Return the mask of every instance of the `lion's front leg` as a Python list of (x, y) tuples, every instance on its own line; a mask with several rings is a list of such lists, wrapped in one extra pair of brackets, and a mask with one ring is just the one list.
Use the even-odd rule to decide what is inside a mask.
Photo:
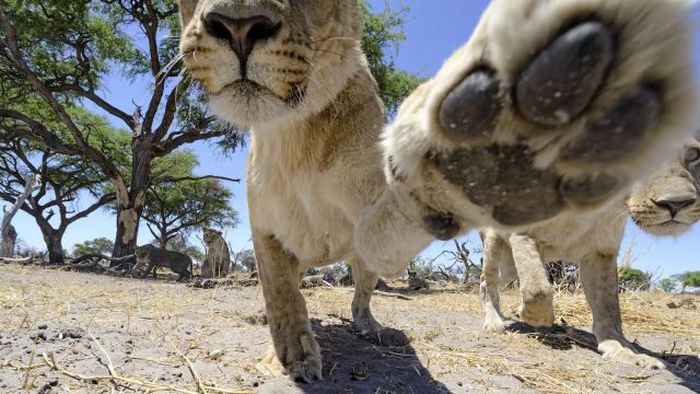
[[(292, 379), (308, 382), (318, 379), (322, 379), (322, 369), (320, 349), (312, 332), (304, 299), (298, 285), (299, 273), (299, 264), (295, 257), (284, 251), (281, 244), (271, 235), (254, 232), (253, 237), (259, 275), (261, 282), (265, 299), (267, 318), (273, 341), (274, 349), (278, 359)], [(265, 360), (270, 361), (269, 354)]]
[[(378, 204), (398, 204), (404, 215), (438, 239), (450, 238), (476, 225), (506, 228), (515, 231), (560, 216), (592, 211), (620, 197), (635, 180), (653, 170), (661, 160), (668, 159), (694, 129), (693, 108), (696, 102), (693, 84), (692, 31), (688, 2), (673, 0), (493, 0), (468, 43), (454, 54), (433, 79), (423, 84), (404, 102), (394, 123), (386, 129), (383, 140), (385, 171), (392, 197)], [(379, 261), (376, 268), (381, 273), (393, 271), (382, 255), (393, 251), (392, 242), (403, 242), (393, 234), (384, 236), (388, 242), (367, 243), (362, 252), (367, 261)], [(387, 222), (387, 214), (366, 219), (363, 227), (377, 229)], [(405, 228), (391, 227), (391, 232), (406, 234)]]
[(664, 364), (659, 360), (650, 356), (636, 353), (623, 334), (619, 304), (616, 258), (616, 252), (598, 253), (593, 256), (584, 259), (581, 263), (581, 273), (582, 286), (593, 316), (593, 332), (598, 342), (598, 350), (604, 358), (630, 364), (635, 364), (645, 368), (660, 369), (664, 368)]

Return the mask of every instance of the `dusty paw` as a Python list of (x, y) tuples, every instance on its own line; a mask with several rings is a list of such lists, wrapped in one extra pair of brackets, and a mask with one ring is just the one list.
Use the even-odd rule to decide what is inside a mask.
[(266, 376), (270, 376), (273, 377), (282, 375), (285, 373), (285, 369), (277, 356), (274, 346), (270, 345), (265, 356), (255, 367), (257, 371)]
[(553, 300), (551, 292), (541, 292), (532, 295), (523, 297), (523, 302), (518, 309), (518, 315), (523, 322), (533, 327), (552, 327), (554, 320)]
[(505, 324), (502, 318), (498, 314), (494, 312), (495, 313), (487, 313), (484, 318), (484, 321), (482, 327), (483, 331), (490, 333), (500, 333), (505, 331)]
[(416, 123), (416, 115), (400, 113), (397, 123), (385, 131), (386, 157), (391, 157), (390, 185), (411, 195), (422, 211), (424, 229), (438, 239), (450, 238), (472, 224), (514, 227), (540, 222), (564, 213), (600, 207), (620, 195), (636, 179), (648, 172), (692, 131), (693, 105), (691, 31), (683, 3), (672, 0), (546, 1), (495, 0), (469, 44), (455, 54), (432, 81), (403, 107), (401, 111), (423, 111), (427, 121)]
[(604, 359), (607, 359), (637, 366), (648, 369), (665, 369), (665, 365), (661, 360), (647, 355), (634, 352), (625, 341), (625, 346), (616, 340), (606, 340), (598, 344), (598, 349)]
[[(310, 330), (306, 330), (298, 335), (275, 336), (275, 353), (276, 357), (284, 368), (286, 372), (292, 380), (308, 383), (322, 379), (322, 361), (319, 346)], [(261, 368), (274, 368), (276, 364), (268, 352), (268, 356), (263, 361)]]

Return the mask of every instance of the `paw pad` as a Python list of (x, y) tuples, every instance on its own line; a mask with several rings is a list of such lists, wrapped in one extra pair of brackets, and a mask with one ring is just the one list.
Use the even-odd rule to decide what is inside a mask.
[(481, 69), (473, 72), (468, 76), (447, 95), (442, 104), (439, 115), (439, 119), (442, 128), (447, 135), (455, 140), (470, 139), (490, 136), (496, 119), (501, 110), (502, 105), (499, 99), (499, 82), (492, 70)]
[(636, 150), (643, 141), (645, 136), (656, 124), (659, 118), (661, 110), (660, 97), (653, 88), (644, 88), (639, 94), (622, 100), (616, 107), (606, 115), (588, 125), (584, 133), (566, 147), (563, 156), (564, 160), (594, 162), (614, 162), (626, 157), (623, 153)]
[(515, 90), (516, 105), (524, 116), (535, 123), (552, 127), (568, 124), (585, 110), (597, 92), (613, 59), (613, 34), (600, 22), (591, 21), (580, 24), (572, 28), (556, 39), (533, 60), (521, 75)]

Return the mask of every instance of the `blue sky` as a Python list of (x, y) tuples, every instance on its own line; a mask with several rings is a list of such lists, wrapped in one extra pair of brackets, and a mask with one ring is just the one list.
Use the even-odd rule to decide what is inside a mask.
[[(469, 37), (488, 1), (484, 0), (441, 0), (437, 2), (422, 0), (391, 0), (387, 3), (396, 6), (403, 4), (410, 7), (406, 28), (407, 39), (403, 44), (396, 60), (401, 68), (427, 76), (434, 74), (445, 59)], [(700, 225), (684, 236), (676, 239), (654, 239), (642, 233), (633, 226), (629, 224), (621, 252), (621, 256), (630, 245), (634, 246), (635, 266), (658, 276), (666, 276), (683, 271), (700, 269)], [(244, 179), (245, 174), (245, 159), (247, 151), (238, 152), (233, 157), (227, 158), (217, 153), (205, 142), (189, 146), (198, 154), (201, 164), (197, 172), (201, 174), (213, 174)], [(98, 212), (74, 224), (65, 233), (64, 248), (71, 250), (73, 244), (97, 237), (113, 238), (115, 229), (115, 218), (104, 212)], [(228, 184), (235, 194), (232, 204), (240, 213), (241, 223), (237, 228), (228, 230), (226, 237), (234, 251), (252, 247), (244, 188), (242, 184)], [(148, 92), (133, 94), (144, 88), (134, 86), (122, 80), (116, 79), (109, 81), (107, 90), (112, 101), (116, 102), (123, 108), (131, 110), (131, 101), (142, 102), (148, 97)], [(14, 221), (22, 240), (34, 247), (44, 248), (42, 237), (34, 221), (21, 212)], [(452, 249), (452, 243), (436, 242), (423, 252), (424, 257), (431, 258), (437, 255), (444, 249)], [(150, 242), (151, 236), (147, 229), (143, 226), (139, 232), (139, 244)], [(473, 248), (481, 248), (477, 234), (473, 233), (464, 238)], [(385, 1), (370, 0), (376, 11), (383, 10)], [(700, 46), (695, 45), (696, 58), (700, 53)]]

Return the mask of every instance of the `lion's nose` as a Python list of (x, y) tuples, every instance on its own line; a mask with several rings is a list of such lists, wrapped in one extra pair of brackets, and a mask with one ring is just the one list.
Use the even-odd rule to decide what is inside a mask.
[(668, 197), (663, 197), (657, 200), (652, 200), (656, 205), (670, 212), (673, 218), (683, 209), (696, 203), (697, 200), (693, 197), (675, 196), (670, 196)]
[(203, 16), (203, 22), (208, 32), (214, 37), (228, 41), (231, 48), (236, 54), (240, 60), (242, 69), (244, 69), (247, 62), (248, 57), (253, 50), (256, 44), (264, 40), (274, 37), (279, 31), (281, 26), (281, 22), (275, 22), (265, 16), (260, 15), (247, 18), (233, 18), (215, 12), (211, 12)]

